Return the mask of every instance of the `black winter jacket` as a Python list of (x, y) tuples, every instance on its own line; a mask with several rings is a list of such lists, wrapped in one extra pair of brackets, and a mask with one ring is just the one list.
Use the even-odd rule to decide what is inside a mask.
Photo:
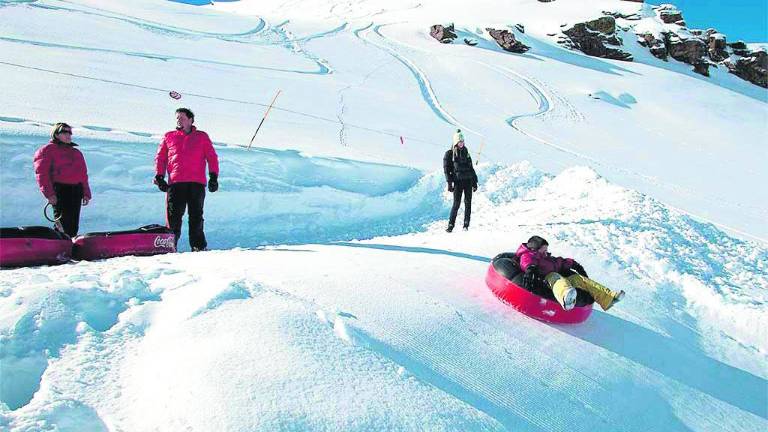
[(471, 157), (466, 147), (463, 147), (459, 149), (458, 148), (455, 157), (454, 154), (453, 149), (448, 150), (444, 156), (443, 164), (445, 176), (448, 183), (470, 180), (473, 187), (477, 186), (478, 179), (474, 169)]

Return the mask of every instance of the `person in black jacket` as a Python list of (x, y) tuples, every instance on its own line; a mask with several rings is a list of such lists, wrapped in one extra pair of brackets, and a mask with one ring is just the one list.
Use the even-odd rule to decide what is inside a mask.
[(461, 204), (462, 195), (464, 195), (464, 202), (465, 206), (463, 227), (465, 231), (468, 230), (470, 222), (472, 193), (476, 191), (478, 179), (474, 169), (471, 157), (465, 145), (463, 135), (460, 129), (453, 136), (453, 147), (444, 154), (443, 165), (449, 192), (453, 192), (454, 200), (450, 215), (449, 223), (446, 231), (451, 233), (454, 227), (458, 211)]

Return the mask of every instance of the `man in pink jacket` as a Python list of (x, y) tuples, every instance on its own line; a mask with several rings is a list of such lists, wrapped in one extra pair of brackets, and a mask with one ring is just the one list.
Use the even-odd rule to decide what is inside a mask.
[[(167, 192), (167, 225), (174, 231), (177, 244), (181, 233), (182, 219), (186, 208), (189, 207), (189, 242), (193, 251), (201, 251), (206, 249), (207, 243), (204, 232), (203, 214), (206, 180), (206, 162), (208, 167), (208, 190), (215, 193), (218, 189), (218, 157), (210, 139), (206, 133), (193, 126), (194, 118), (193, 112), (186, 108), (176, 109), (177, 129), (166, 133), (157, 151), (155, 183), (160, 191)], [(166, 183), (165, 176), (167, 171), (170, 177)]]
[(91, 199), (91, 191), (89, 186), (87, 168), (84, 157), (72, 140), (72, 129), (67, 123), (56, 123), (52, 129), (50, 142), (37, 150), (34, 156), (34, 168), (38, 185), (43, 195), (54, 208), (54, 215), (57, 221), (55, 225), (56, 229), (72, 237), (78, 234), (81, 205), (87, 205)]

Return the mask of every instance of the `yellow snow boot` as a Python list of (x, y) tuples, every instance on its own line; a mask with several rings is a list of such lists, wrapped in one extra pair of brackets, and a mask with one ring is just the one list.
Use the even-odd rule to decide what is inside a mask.
[(571, 310), (575, 305), (577, 296), (577, 292), (568, 279), (555, 272), (552, 272), (545, 276), (545, 280), (551, 288), (557, 301), (560, 303), (564, 310)]
[(615, 292), (599, 283), (588, 278), (586, 278), (578, 274), (574, 274), (567, 278), (571, 285), (590, 293), (603, 310), (608, 310), (616, 303), (622, 299), (624, 295), (624, 291)]

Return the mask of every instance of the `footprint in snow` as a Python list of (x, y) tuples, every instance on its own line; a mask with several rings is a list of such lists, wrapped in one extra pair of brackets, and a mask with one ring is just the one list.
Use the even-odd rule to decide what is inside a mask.
[(195, 311), (190, 317), (193, 318), (213, 310), (225, 303), (234, 300), (243, 300), (252, 298), (259, 293), (264, 291), (264, 288), (259, 284), (253, 284), (240, 280), (232, 282), (222, 291), (207, 302), (206, 305)]

